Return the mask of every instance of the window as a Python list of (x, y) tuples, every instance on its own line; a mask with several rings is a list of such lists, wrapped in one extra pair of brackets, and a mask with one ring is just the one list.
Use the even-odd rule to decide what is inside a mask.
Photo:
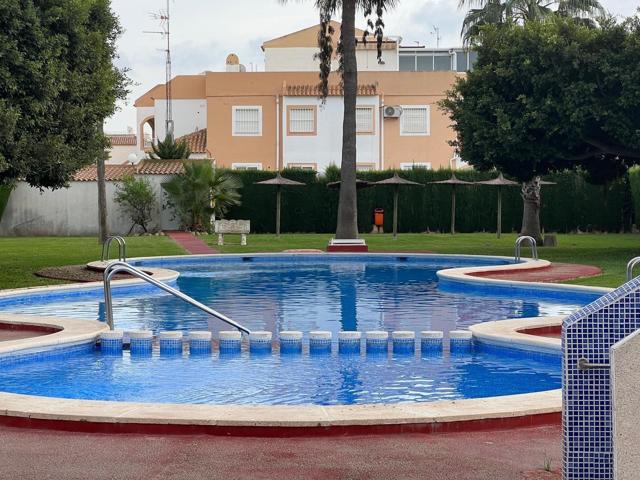
[(314, 163), (287, 163), (286, 168), (291, 169), (295, 169), (311, 171), (316, 171), (318, 166)]
[(262, 164), (260, 163), (233, 163), (232, 165), (232, 169), (235, 170), (262, 170)]
[(416, 71), (434, 71), (434, 59), (433, 55), (417, 55), (417, 66)]
[(429, 127), (429, 123), (430, 107), (427, 105), (410, 105), (408, 106), (402, 105), (402, 114), (400, 118), (400, 135), (409, 136), (425, 136), (430, 134)]
[(232, 136), (262, 136), (262, 106), (234, 106), (232, 113)]
[(438, 55), (434, 56), (434, 71), (448, 71), (452, 70), (452, 56), (448, 54), (446, 55)]
[(399, 55), (399, 71), (416, 71), (416, 55)]
[(364, 106), (356, 106), (356, 133), (361, 134), (374, 134), (374, 117), (375, 107), (372, 105), (366, 105)]
[(288, 135), (316, 135), (316, 116), (317, 110), (315, 106), (288, 106), (287, 113), (288, 111)]
[(404, 162), (400, 164), (401, 171), (402, 170), (409, 170), (421, 168), (429, 170), (432, 168), (431, 163), (432, 162), (413, 162), (409, 163), (410, 162)]
[(357, 163), (356, 166), (356, 170), (359, 171), (370, 171), (375, 169), (375, 164), (373, 163)]

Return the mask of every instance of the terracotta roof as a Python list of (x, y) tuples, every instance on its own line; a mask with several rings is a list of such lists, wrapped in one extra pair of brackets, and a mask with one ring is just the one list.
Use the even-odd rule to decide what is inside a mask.
[(110, 139), (111, 146), (133, 146), (137, 145), (137, 138), (136, 134), (113, 134), (106, 136)]
[(185, 135), (176, 139), (178, 141), (185, 140), (187, 143), (192, 153), (196, 153), (198, 154), (202, 153), (206, 154), (207, 152), (206, 148), (207, 144), (207, 130), (208, 129), (204, 128)]
[[(119, 181), (128, 175), (177, 175), (183, 173), (183, 160), (158, 160), (144, 159), (136, 165), (127, 164), (113, 165), (105, 165), (106, 181)], [(73, 177), (73, 181), (85, 182), (92, 181), (97, 181), (97, 170), (95, 165), (91, 165), (78, 170)]]
[[(320, 96), (320, 89), (318, 84), (311, 85), (307, 84), (305, 85), (286, 85), (284, 88), (284, 95), (291, 96)], [(358, 85), (358, 95), (364, 96), (377, 94), (377, 86), (374, 84), (369, 84), (367, 85)], [(343, 88), (338, 85), (330, 85), (328, 94), (331, 96), (343, 96)]]
[[(136, 173), (136, 165), (105, 165), (105, 177), (106, 181), (116, 181), (121, 180), (128, 175), (132, 175)], [(73, 181), (97, 181), (97, 170), (95, 165), (90, 165), (79, 170), (74, 174)]]
[(154, 175), (174, 175), (183, 173), (183, 160), (156, 160), (144, 159), (137, 166), (137, 174)]

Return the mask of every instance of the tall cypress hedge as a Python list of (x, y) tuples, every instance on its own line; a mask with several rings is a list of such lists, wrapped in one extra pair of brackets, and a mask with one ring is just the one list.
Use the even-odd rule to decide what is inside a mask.
[[(584, 174), (579, 172), (562, 172), (545, 177), (557, 185), (543, 186), (541, 219), (544, 230), (557, 232), (588, 231), (620, 232), (630, 227), (634, 211), (634, 202), (640, 209), (640, 172), (630, 173), (630, 180), (621, 179), (606, 185), (593, 185), (587, 182)], [(333, 171), (325, 177), (311, 171), (295, 170), (283, 170), (284, 177), (306, 183), (304, 187), (283, 187), (281, 228), (283, 232), (304, 232), (331, 233), (335, 231), (338, 199), (338, 191), (327, 187), (327, 183), (337, 177), (338, 173)], [(400, 187), (398, 228), (400, 232), (448, 232), (450, 224), (450, 200), (451, 186), (427, 183), (450, 178), (451, 170), (417, 169), (398, 172), (402, 177), (426, 185), (422, 187)], [(259, 181), (274, 177), (275, 172), (257, 171), (233, 171), (242, 181), (242, 205), (234, 208), (228, 213), (227, 218), (250, 219), (252, 231), (258, 233), (271, 233), (275, 231), (276, 187), (254, 184)], [(483, 185), (457, 186), (457, 205), (456, 230), (461, 232), (496, 231), (497, 187)], [(374, 208), (385, 209), (385, 231), (392, 230), (393, 186), (377, 186), (358, 191), (358, 222), (361, 233), (372, 230)], [(503, 232), (518, 231), (521, 225), (522, 201), (519, 187), (503, 187)], [(459, 179), (473, 182), (495, 178), (495, 172), (455, 171)], [(377, 181), (390, 177), (394, 171), (359, 172), (358, 177), (370, 181)]]

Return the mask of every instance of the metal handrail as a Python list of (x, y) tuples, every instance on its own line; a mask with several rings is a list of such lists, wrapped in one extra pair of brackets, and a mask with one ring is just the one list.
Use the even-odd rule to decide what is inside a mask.
[(532, 256), (534, 260), (538, 260), (537, 243), (534, 237), (528, 236), (521, 236), (516, 239), (515, 244), (515, 261), (516, 263), (520, 262), (521, 258), (521, 245), (524, 240), (529, 241), (532, 251)]
[(114, 275), (120, 272), (126, 272), (151, 284), (173, 295), (212, 316), (247, 334), (251, 334), (250, 330), (224, 315), (199, 302), (191, 297), (173, 288), (168, 285), (153, 278), (149, 275), (141, 270), (132, 266), (124, 261), (113, 261), (108, 264), (103, 274), (104, 282), (104, 294), (105, 302), (106, 322), (112, 331), (114, 328), (112, 298), (111, 287), (111, 281)]
[(118, 260), (121, 261), (126, 262), (126, 244), (125, 239), (121, 236), (110, 236), (103, 242), (102, 250), (101, 261), (107, 261), (109, 256), (109, 251), (111, 243), (115, 240), (119, 244), (118, 251)]
[(610, 364), (600, 363), (593, 363), (589, 362), (586, 358), (579, 358), (577, 365), (579, 370), (582, 371), (598, 369), (609, 369), (611, 368)]
[(627, 282), (633, 279), (633, 271), (636, 265), (640, 263), (640, 257), (634, 257), (628, 262), (627, 267), (626, 280)]

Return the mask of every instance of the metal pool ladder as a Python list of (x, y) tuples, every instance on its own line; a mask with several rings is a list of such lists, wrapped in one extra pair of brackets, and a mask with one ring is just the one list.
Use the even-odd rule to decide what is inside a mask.
[(126, 263), (126, 244), (125, 239), (121, 236), (109, 236), (104, 242), (102, 247), (101, 262), (108, 261), (109, 257), (109, 252), (110, 246), (113, 241), (117, 242), (119, 247), (118, 250), (118, 260)]
[(113, 309), (112, 302), (111, 281), (114, 275), (120, 272), (125, 272), (149, 283), (197, 308), (231, 326), (247, 334), (251, 333), (249, 329), (222, 314), (199, 302), (191, 297), (168, 285), (155, 279), (143, 271), (131, 265), (124, 261), (113, 261), (108, 264), (103, 274), (104, 282), (104, 290), (106, 321), (111, 330), (114, 330)]
[(636, 265), (640, 263), (640, 257), (634, 257), (628, 262), (627, 267), (626, 276), (626, 280), (627, 282), (633, 279), (633, 271)]
[(529, 236), (521, 236), (516, 239), (515, 244), (515, 263), (520, 262), (521, 258), (521, 246), (524, 241), (528, 241), (531, 247), (532, 251), (532, 256), (534, 260), (538, 260), (537, 243), (533, 237)]

